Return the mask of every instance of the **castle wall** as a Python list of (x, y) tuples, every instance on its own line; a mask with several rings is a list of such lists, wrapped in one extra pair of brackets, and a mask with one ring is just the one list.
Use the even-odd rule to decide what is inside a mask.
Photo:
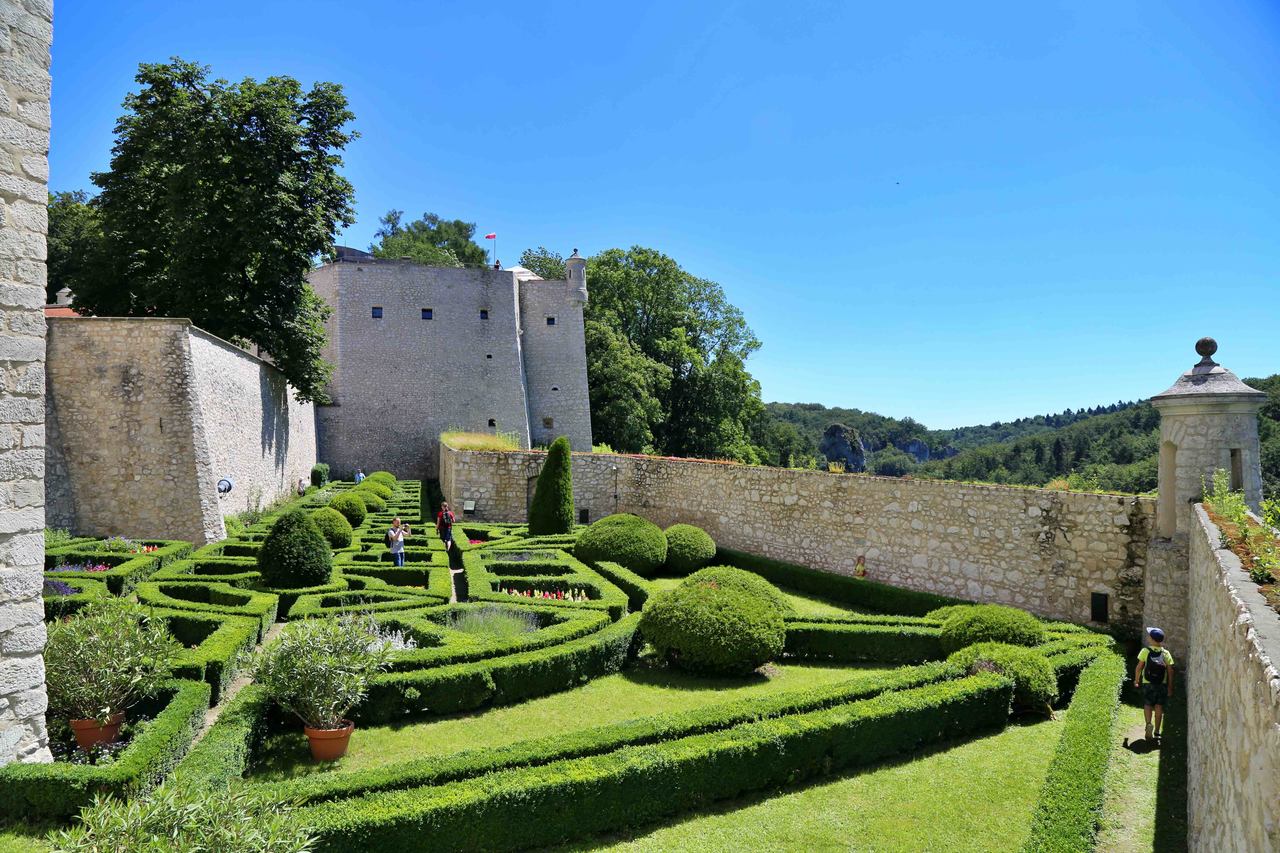
[[(583, 311), (583, 303), (573, 298), (568, 281), (530, 280), (520, 284), (520, 299), (524, 330), (522, 338), (528, 396), (530, 433), (533, 446), (547, 446), (560, 435), (568, 437), (572, 450), (590, 451), (592, 438), (590, 418)], [(548, 325), (548, 318), (554, 318), (554, 325)]]
[[(614, 512), (634, 512), (664, 526), (683, 521), (704, 527), (721, 545), (840, 573), (852, 573), (857, 556), (865, 556), (869, 577), (888, 583), (947, 595), (1015, 605), (1052, 618), (1089, 622), (1092, 592), (1108, 593), (1112, 625), (1136, 630), (1143, 614), (1144, 572), (1155, 509), (1150, 499), (925, 480), (887, 478), (606, 454), (574, 454), (572, 464), (576, 509), (587, 509), (592, 520)], [(545, 454), (534, 452), (464, 452), (442, 447), (442, 488), (454, 507), (475, 500), (474, 520), (521, 522), (526, 518), (530, 480), (537, 476)], [(1175, 655), (1182, 642), (1171, 637)]]
[(1188, 661), (1193, 677), (1187, 692), (1187, 746), (1189, 849), (1206, 851), (1249, 851), (1280, 850), (1280, 670), (1280, 615), (1270, 608), (1233, 553), (1218, 548), (1220, 534), (1198, 503), (1193, 508), (1196, 525), (1191, 529), (1189, 609), (1191, 613)]
[(31, 0), (0, 5), (0, 329), (0, 524), (0, 763), (50, 761), (44, 717), (47, 702), (42, 654), (46, 639), (42, 605), (44, 501), (44, 327), (42, 309), (45, 300), (50, 74), (52, 2)]
[[(277, 371), (257, 358), (192, 327), (188, 320), (161, 318), (48, 318), (48, 411), (56, 430), (47, 453), (50, 462), (46, 493), (58, 509), (55, 522), (83, 535), (183, 539), (201, 544), (225, 537), (222, 515), (245, 509), (258, 490), (264, 505), (291, 488), (315, 461), (314, 421), (311, 406), (296, 403)], [(236, 483), (232, 493), (220, 499), (215, 485), (222, 476)]]

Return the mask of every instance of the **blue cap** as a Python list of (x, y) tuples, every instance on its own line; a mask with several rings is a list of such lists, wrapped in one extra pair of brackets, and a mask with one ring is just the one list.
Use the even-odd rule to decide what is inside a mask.
[(1164, 639), (1164, 633), (1159, 627), (1148, 627), (1145, 632), (1154, 640), (1161, 643)]

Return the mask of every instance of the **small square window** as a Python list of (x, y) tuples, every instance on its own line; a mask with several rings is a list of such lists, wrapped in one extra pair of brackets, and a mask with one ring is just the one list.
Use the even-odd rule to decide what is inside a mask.
[(546, 316), (546, 325), (550, 326), (554, 326), (556, 323), (556, 317), (552, 316)]
[(590, 524), (590, 510), (587, 508), (581, 508), (579, 511), (579, 524)]
[(544, 417), (542, 420), (542, 424), (545, 429), (552, 429), (554, 426), (554, 419), (551, 417)]
[(496, 419), (490, 418), (488, 421), (488, 426), (491, 428), (496, 428)]
[(433, 309), (427, 308), (422, 308), (421, 311), (421, 319), (426, 320), (433, 320)]
[(489, 320), (489, 311), (486, 309), (480, 309), (480, 320)]
[(381, 319), (383, 316), (383, 306), (373, 306), (371, 312), (372, 318), (377, 319)]

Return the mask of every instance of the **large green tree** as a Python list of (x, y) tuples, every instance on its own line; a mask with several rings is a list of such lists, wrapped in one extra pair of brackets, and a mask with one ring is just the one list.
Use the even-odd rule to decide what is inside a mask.
[(101, 191), (94, 201), (104, 235), (92, 258), (92, 275), (81, 276), (75, 289), (77, 307), (92, 314), (181, 316), (223, 338), (259, 346), (286, 375), (302, 399), (321, 399), (330, 367), (321, 359), (327, 306), (308, 287), (306, 277), (315, 258), (331, 251), (337, 228), (352, 223), (353, 186), (338, 173), (342, 151), (354, 135), (344, 129), (353, 118), (340, 85), (320, 81), (306, 91), (294, 78), (279, 76), (236, 83), (209, 79), (209, 68), (176, 58), (166, 64), (142, 64), (136, 77), (141, 89), (125, 98), (109, 170), (92, 176)]
[(102, 242), (102, 229), (99, 215), (88, 194), (82, 190), (48, 194), (48, 229), (46, 303), (53, 303), (59, 290), (66, 287), (77, 293), (81, 290), (85, 277), (92, 274), (92, 262)]
[(422, 218), (405, 224), (402, 210), (391, 210), (381, 218), (379, 228), (375, 233), (375, 241), (369, 248), (376, 257), (391, 258), (408, 258), (417, 262), (433, 266), (474, 267), (487, 267), (487, 251), (473, 240), (476, 225), (459, 220), (446, 220), (433, 213), (425, 213)]

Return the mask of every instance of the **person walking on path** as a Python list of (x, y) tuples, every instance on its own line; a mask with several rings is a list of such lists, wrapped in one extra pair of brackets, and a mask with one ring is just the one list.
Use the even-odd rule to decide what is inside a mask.
[(441, 539), (444, 543), (447, 552), (450, 551), (453, 545), (453, 537), (452, 528), (455, 521), (455, 517), (447, 502), (442, 502), (440, 511), (437, 516), (436, 523), (436, 527)]
[(400, 517), (395, 517), (386, 535), (386, 541), (396, 567), (403, 567), (405, 562), (405, 539), (412, 535), (408, 525), (402, 525)]
[(1167, 699), (1173, 695), (1174, 685), (1174, 660), (1170, 652), (1163, 648), (1164, 633), (1159, 627), (1149, 627), (1146, 632), (1150, 643), (1139, 652), (1134, 678), (1134, 686), (1141, 689), (1143, 696), (1146, 740), (1160, 740), (1164, 708)]
[(357, 485), (361, 483), (366, 479), (365, 475), (362, 470), (358, 468), (355, 474), (354, 480)]

